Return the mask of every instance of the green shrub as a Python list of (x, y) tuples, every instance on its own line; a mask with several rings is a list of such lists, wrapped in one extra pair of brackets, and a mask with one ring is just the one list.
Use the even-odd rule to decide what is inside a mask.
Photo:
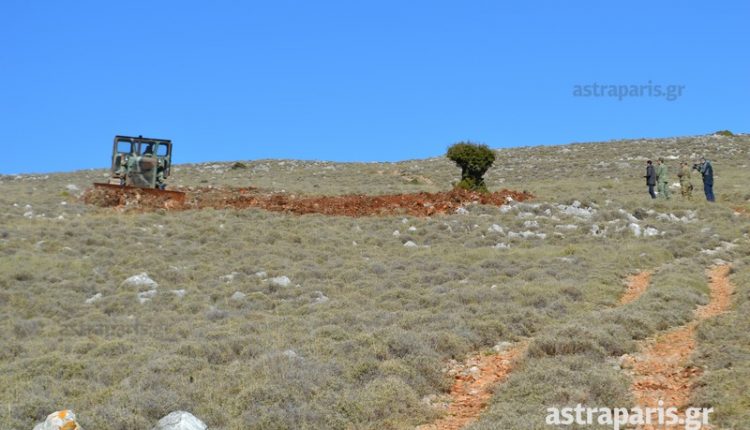
[(495, 160), (495, 153), (486, 145), (469, 142), (460, 142), (449, 147), (446, 157), (453, 161), (462, 169), (461, 180), (456, 186), (465, 189), (486, 192), (487, 188), (484, 182), (483, 176), (492, 165)]
[(729, 130), (721, 130), (714, 133), (715, 135), (728, 136), (730, 137), (735, 135)]

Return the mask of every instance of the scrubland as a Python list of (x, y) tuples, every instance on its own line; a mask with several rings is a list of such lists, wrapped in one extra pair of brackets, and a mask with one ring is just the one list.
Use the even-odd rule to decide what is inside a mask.
[[(747, 188), (750, 135), (648, 139), (497, 150), (497, 161), (486, 176), (487, 187), (530, 191), (536, 198), (499, 207), (468, 205), (465, 213), (420, 218), (399, 215), (356, 218), (272, 213), (256, 209), (126, 212), (84, 205), (77, 197), (93, 182), (105, 179), (106, 170), (0, 176), (0, 400), (0, 428), (28, 429), (52, 411), (71, 407), (84, 429), (147, 429), (172, 410), (187, 409), (215, 429), (403, 429), (433, 421), (442, 413), (428, 401), (449, 388), (446, 363), (506, 341), (530, 340), (528, 351), (508, 380), (496, 388), (491, 404), (471, 429), (544, 429), (545, 408), (554, 405), (630, 406), (629, 380), (616, 359), (635, 350), (636, 342), (691, 320), (693, 309), (709, 300), (705, 269), (719, 260), (733, 264), (735, 310), (700, 324), (694, 364), (705, 370), (691, 402), (714, 407), (716, 428), (740, 429), (750, 418), (750, 305), (749, 274), (750, 192)], [(395, 163), (340, 163), (285, 160), (265, 160), (178, 165), (174, 170), (171, 186), (249, 186), (308, 195), (383, 194), (447, 190), (461, 172), (447, 159), (439, 157)], [(705, 202), (699, 175), (693, 174), (693, 200), (682, 199), (676, 187), (671, 200), (650, 200), (644, 183), (645, 160), (666, 157), (675, 184), (678, 160), (692, 162), (702, 154), (714, 162), (716, 204)], [(617, 307), (627, 274), (654, 269), (651, 288), (635, 302)], [(144, 272), (159, 285), (131, 285), (124, 280)]]

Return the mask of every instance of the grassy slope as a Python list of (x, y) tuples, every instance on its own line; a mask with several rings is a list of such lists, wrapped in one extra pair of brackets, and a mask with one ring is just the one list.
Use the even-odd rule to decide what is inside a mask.
[[(435, 416), (419, 399), (446, 388), (448, 382), (440, 371), (445, 360), (507, 340), (536, 336), (528, 361), (496, 395), (494, 405), (476, 428), (521, 428), (542, 418), (544, 405), (580, 400), (600, 404), (627, 402), (627, 383), (611, 364), (611, 357), (629, 350), (633, 340), (682, 321), (696, 303), (706, 300), (701, 270), (717, 256), (729, 259), (747, 255), (747, 223), (724, 205), (709, 205), (700, 199), (701, 181), (695, 177), (695, 200), (650, 201), (643, 184), (644, 157), (707, 155), (715, 161), (717, 198), (747, 207), (745, 172), (750, 138), (697, 137), (502, 150), (487, 180), (491, 188), (529, 189), (539, 198), (505, 213), (496, 208), (472, 207), (469, 214), (426, 219), (297, 217), (253, 210), (126, 214), (82, 206), (65, 186), (72, 183), (81, 188), (102, 177), (103, 171), (0, 178), (0, 315), (0, 397), (10, 403), (0, 410), (0, 420), (13, 428), (27, 428), (54, 409), (75, 408), (84, 427), (118, 429), (150, 428), (159, 417), (177, 408), (190, 410), (215, 429), (270, 428), (408, 428)], [(250, 185), (310, 194), (379, 193), (443, 190), (457, 179), (458, 170), (443, 158), (392, 163), (344, 164), (262, 160), (248, 163), (248, 169), (229, 170), (229, 162), (178, 166), (173, 182), (178, 185)], [(724, 369), (707, 375), (699, 401), (715, 405), (721, 422), (735, 423), (748, 413), (747, 403), (730, 403), (721, 394), (746, 371), (747, 361), (739, 348), (728, 365), (718, 346), (706, 341), (701, 365)], [(653, 279), (657, 288), (629, 308), (613, 309), (626, 274), (671, 262), (681, 257)], [(124, 278), (146, 271), (161, 285), (153, 301), (139, 305), (135, 288), (121, 285)], [(636, 239), (627, 228), (629, 213), (638, 216), (640, 226), (657, 228), (664, 236)], [(576, 201), (596, 209), (590, 219), (564, 213), (560, 206)], [(493, 223), (507, 231), (539, 231), (548, 237), (525, 239), (487, 232)], [(699, 251), (739, 238), (739, 248), (710, 257)], [(276, 287), (255, 273), (290, 277), (291, 287)], [(710, 324), (739, 326), (740, 313)], [(665, 220), (665, 213), (694, 218), (687, 223)], [(747, 332), (734, 331), (732, 341), (747, 343)], [(608, 231), (605, 237), (589, 234), (593, 224)], [(584, 336), (594, 339), (582, 345), (566, 341)], [(104, 297), (91, 305), (83, 302), (98, 292)], [(241, 302), (229, 298), (238, 290), (247, 295)], [(407, 239), (428, 247), (403, 248)], [(492, 249), (496, 243), (510, 243), (511, 249)], [(183, 299), (170, 292), (174, 289), (186, 289)], [(702, 342), (715, 337), (707, 326)], [(236, 271), (232, 281), (220, 278)]]

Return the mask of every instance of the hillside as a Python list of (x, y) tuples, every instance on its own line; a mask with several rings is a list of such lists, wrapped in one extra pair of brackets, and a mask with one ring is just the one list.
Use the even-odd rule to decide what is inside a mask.
[[(582, 404), (606, 407), (628, 407), (649, 401), (638, 382), (658, 378), (648, 358), (651, 350), (684, 351), (675, 371), (690, 373), (674, 394), (685, 397), (678, 405), (714, 407), (711, 423), (717, 428), (740, 429), (750, 421), (750, 243), (749, 136), (714, 135), (502, 149), (486, 177), (489, 188), (531, 192), (533, 199), (500, 206), (468, 203), (462, 209), (429, 217), (397, 214), (355, 217), (289, 213), (257, 209), (126, 210), (85, 205), (80, 197), (92, 183), (106, 179), (105, 169), (53, 174), (0, 176), (0, 400), (0, 428), (30, 429), (53, 411), (73, 408), (83, 429), (151, 429), (160, 418), (175, 410), (188, 410), (213, 429), (403, 429), (435, 423), (449, 415), (456, 377), (483, 371), (462, 365), (468, 357), (490, 357), (520, 347), (505, 376), (487, 387), (488, 406), (459, 425), (472, 429), (544, 429), (547, 407)], [(336, 163), (279, 159), (175, 165), (169, 188), (244, 187), (305, 196), (366, 195), (448, 191), (461, 172), (444, 157), (389, 163)], [(649, 199), (644, 178), (645, 160), (665, 157), (675, 184), (678, 160), (693, 162), (703, 154), (714, 163), (716, 204), (704, 201), (700, 176), (693, 172), (693, 200), (682, 199), (676, 187), (671, 200)], [(632, 275), (644, 275), (642, 289), (628, 300), (622, 299)], [(669, 342), (673, 330), (684, 337), (684, 346)], [(713, 312), (693, 312), (706, 304)]]

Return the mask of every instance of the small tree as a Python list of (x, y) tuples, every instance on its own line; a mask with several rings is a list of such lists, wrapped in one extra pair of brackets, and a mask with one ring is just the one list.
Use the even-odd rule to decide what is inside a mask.
[(484, 192), (488, 191), (484, 181), (483, 176), (492, 165), (495, 160), (495, 154), (487, 145), (468, 142), (459, 142), (449, 147), (447, 153), (447, 158), (453, 161), (462, 169), (461, 180), (455, 187), (471, 190)]

